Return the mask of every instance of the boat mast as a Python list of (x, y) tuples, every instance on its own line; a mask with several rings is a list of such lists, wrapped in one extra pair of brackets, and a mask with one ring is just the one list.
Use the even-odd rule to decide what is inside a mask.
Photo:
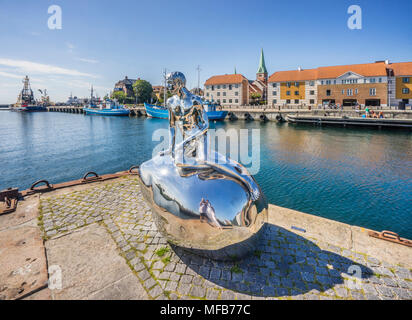
[(163, 91), (164, 97), (164, 106), (166, 109), (166, 90), (167, 82), (166, 84), (167, 71), (165, 67), (163, 71), (164, 83), (164, 93)]
[(198, 71), (198, 81), (197, 90), (200, 97), (200, 72), (201, 70), (200, 65), (198, 65), (196, 70)]

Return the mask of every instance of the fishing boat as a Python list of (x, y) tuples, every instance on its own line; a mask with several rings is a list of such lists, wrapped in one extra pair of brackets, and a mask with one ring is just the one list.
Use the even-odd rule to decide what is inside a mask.
[(109, 99), (106, 99), (102, 104), (96, 105), (90, 104), (86, 107), (83, 108), (84, 111), (86, 115), (97, 115), (118, 116), (125, 116), (129, 115), (130, 111), (123, 106), (118, 104), (117, 102)]
[[(169, 117), (168, 109), (167, 108), (163, 106), (159, 106), (146, 103), (144, 103), (145, 108), (147, 116), (154, 118), (168, 119)], [(204, 106), (207, 115), (209, 120), (224, 120), (228, 113), (228, 111), (220, 111), (216, 110), (217, 104), (209, 102), (207, 102)]]
[(23, 80), (23, 84), (24, 84), (23, 88), (18, 97), (17, 102), (11, 109), (13, 111), (29, 112), (42, 111), (47, 111), (46, 105), (37, 103), (34, 97), (33, 91), (32, 90), (30, 86), (30, 82), (28, 76), (26, 76)]

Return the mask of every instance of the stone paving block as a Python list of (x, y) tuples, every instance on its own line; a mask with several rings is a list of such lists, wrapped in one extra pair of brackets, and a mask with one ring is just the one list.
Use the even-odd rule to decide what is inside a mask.
[(198, 297), (203, 298), (206, 294), (206, 289), (202, 287), (198, 286), (193, 286), (190, 291), (190, 295), (195, 296), (193, 297)]

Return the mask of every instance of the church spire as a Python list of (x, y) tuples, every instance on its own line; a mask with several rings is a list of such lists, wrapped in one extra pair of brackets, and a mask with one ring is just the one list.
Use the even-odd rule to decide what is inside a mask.
[(265, 61), (264, 57), (263, 48), (261, 50), (260, 60), (258, 69), (257, 73), (259, 74), (260, 73), (267, 73), (267, 70), (265, 65)]

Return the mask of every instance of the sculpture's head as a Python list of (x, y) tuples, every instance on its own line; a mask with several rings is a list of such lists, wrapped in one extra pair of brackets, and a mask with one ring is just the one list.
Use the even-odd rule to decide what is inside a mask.
[(167, 86), (169, 90), (173, 91), (177, 91), (182, 88), (185, 87), (186, 83), (186, 79), (183, 73), (176, 71), (177, 72), (172, 72), (167, 75), (166, 78)]

